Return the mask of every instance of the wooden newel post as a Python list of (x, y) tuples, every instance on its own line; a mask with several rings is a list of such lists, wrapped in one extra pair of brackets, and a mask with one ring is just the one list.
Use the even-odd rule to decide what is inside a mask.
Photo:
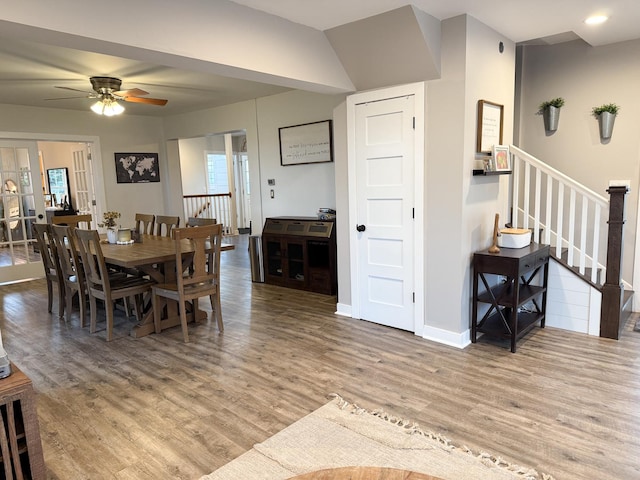
[(608, 240), (605, 284), (602, 289), (600, 336), (607, 338), (618, 339), (623, 325), (621, 325), (622, 303), (624, 289), (621, 280), (622, 254), (624, 218), (624, 206), (625, 196), (628, 192), (628, 186), (610, 186), (607, 191), (610, 196), (610, 206), (608, 226)]

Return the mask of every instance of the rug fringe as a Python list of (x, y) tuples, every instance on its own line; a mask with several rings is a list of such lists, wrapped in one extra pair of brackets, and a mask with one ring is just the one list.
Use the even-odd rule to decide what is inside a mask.
[(476, 453), (465, 445), (458, 447), (452, 444), (450, 440), (443, 435), (421, 429), (417, 423), (388, 414), (381, 409), (372, 410), (368, 410), (346, 400), (340, 394), (334, 393), (330, 393), (327, 398), (333, 398), (337, 402), (337, 406), (342, 410), (348, 410), (352, 413), (358, 415), (367, 414), (372, 415), (402, 428), (410, 435), (420, 435), (431, 439), (439, 443), (441, 447), (447, 450), (460, 450), (470, 455), (475, 457), (483, 463), (487, 465), (506, 469), (517, 475), (522, 476), (523, 480), (555, 480), (553, 476), (544, 473), (540, 473), (533, 469), (522, 467), (516, 464), (512, 464), (499, 457), (494, 456), (486, 452), (482, 452)]

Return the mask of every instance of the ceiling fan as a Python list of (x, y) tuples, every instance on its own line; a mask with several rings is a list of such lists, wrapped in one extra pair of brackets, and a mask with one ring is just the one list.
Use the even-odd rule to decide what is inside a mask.
[(149, 93), (137, 88), (126, 90), (120, 90), (122, 82), (120, 79), (114, 77), (94, 76), (89, 78), (94, 91), (91, 92), (69, 87), (59, 86), (54, 87), (61, 89), (82, 92), (86, 94), (82, 96), (74, 97), (52, 98), (47, 100), (57, 100), (77, 98), (94, 98), (99, 100), (90, 108), (96, 113), (109, 116), (118, 114), (123, 112), (125, 108), (116, 102), (121, 101), (162, 106), (166, 105), (169, 100), (146, 97)]

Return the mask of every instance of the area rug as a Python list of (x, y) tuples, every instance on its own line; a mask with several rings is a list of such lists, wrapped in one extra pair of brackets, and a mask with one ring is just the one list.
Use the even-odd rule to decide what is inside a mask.
[(374, 466), (409, 470), (451, 480), (554, 480), (551, 476), (526, 467), (510, 464), (500, 458), (484, 452), (473, 452), (465, 447), (456, 447), (447, 439), (440, 435), (426, 431), (412, 422), (400, 419), (382, 411), (368, 411), (348, 402), (336, 394), (333, 400), (260, 444), (256, 444), (251, 450), (200, 480), (283, 480), (301, 474), (324, 469), (351, 466)]

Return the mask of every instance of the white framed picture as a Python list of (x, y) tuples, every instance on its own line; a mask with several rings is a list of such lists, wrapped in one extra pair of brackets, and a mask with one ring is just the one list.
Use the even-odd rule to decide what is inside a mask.
[(494, 171), (512, 171), (511, 163), (511, 159), (508, 146), (498, 145), (493, 145), (492, 165)]

